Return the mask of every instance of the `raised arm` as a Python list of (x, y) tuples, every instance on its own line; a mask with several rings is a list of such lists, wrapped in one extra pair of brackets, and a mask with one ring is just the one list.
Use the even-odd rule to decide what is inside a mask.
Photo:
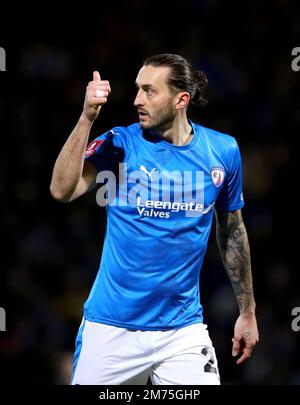
[(99, 72), (93, 72), (93, 80), (88, 84), (86, 92), (83, 110), (78, 122), (63, 147), (55, 163), (50, 188), (50, 192), (55, 199), (61, 202), (69, 202), (77, 198), (94, 187), (96, 183), (96, 179), (97, 173), (95, 168), (91, 163), (84, 161), (84, 154), (87, 146), (90, 130), (93, 122), (97, 117), (103, 105), (107, 102), (107, 98), (111, 91), (109, 81), (102, 81)]
[(251, 268), (250, 251), (247, 233), (240, 209), (232, 212), (215, 211), (216, 217), (217, 242), (223, 264), (226, 270), (232, 285), (239, 307), (240, 315), (235, 324), (232, 351), (232, 355), (237, 356), (239, 352), (243, 353), (237, 361), (238, 365), (250, 357), (252, 351), (259, 338), (255, 313), (255, 303), (253, 291), (252, 275)]

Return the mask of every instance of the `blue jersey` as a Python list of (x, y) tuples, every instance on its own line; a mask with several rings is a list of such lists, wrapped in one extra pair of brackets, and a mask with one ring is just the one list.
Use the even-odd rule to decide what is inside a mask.
[(87, 320), (131, 329), (152, 330), (175, 329), (203, 321), (199, 290), (200, 271), (206, 250), (213, 217), (213, 208), (228, 211), (240, 209), (243, 205), (241, 163), (238, 145), (234, 138), (189, 121), (193, 128), (194, 136), (189, 145), (177, 146), (159, 138), (151, 131), (142, 129), (138, 123), (127, 127), (116, 127), (95, 139), (87, 148), (85, 158), (95, 166), (102, 182), (113, 173), (112, 179), (100, 187), (97, 194), (101, 201), (106, 197), (109, 201), (107, 207), (107, 227), (99, 271), (89, 296), (84, 306), (84, 315)]

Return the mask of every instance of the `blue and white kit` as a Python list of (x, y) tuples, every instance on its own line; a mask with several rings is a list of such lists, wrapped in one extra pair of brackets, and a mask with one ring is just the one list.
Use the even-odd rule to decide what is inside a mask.
[(97, 191), (97, 201), (106, 201), (107, 226), (100, 267), (90, 294), (84, 306), (84, 318), (77, 337), (72, 380), (72, 384), (146, 384), (149, 375), (153, 384), (220, 384), (215, 352), (203, 320), (199, 289), (200, 272), (207, 245), (213, 217), (213, 208), (228, 211), (235, 211), (243, 207), (241, 160), (238, 145), (233, 137), (212, 130), (190, 121), (195, 136), (189, 144), (182, 146), (174, 145), (156, 136), (154, 132), (142, 129), (138, 123), (127, 127), (116, 127), (95, 139), (87, 148), (84, 158), (95, 166), (98, 173), (97, 182), (104, 184)]
[[(115, 181), (120, 183), (120, 176), (127, 185), (127, 190), (117, 192), (112, 204), (107, 205), (107, 227), (99, 271), (89, 297), (84, 306), (84, 316), (87, 320), (131, 329), (150, 330), (168, 330), (202, 322), (202, 310), (199, 294), (199, 275), (206, 250), (213, 217), (213, 207), (228, 211), (240, 209), (243, 205), (241, 163), (239, 148), (234, 138), (199, 125), (189, 121), (193, 128), (194, 136), (191, 142), (184, 146), (177, 146), (162, 140), (149, 131), (143, 131), (138, 123), (127, 127), (117, 127), (95, 139), (86, 150), (86, 159), (94, 165), (98, 172), (102, 170), (119, 171), (118, 165), (122, 162), (123, 172)], [(130, 176), (138, 171), (144, 175), (144, 184), (129, 183)], [(182, 180), (183, 187), (174, 184), (167, 178), (175, 171)], [(153, 186), (155, 175), (165, 178), (156, 188)], [(182, 189), (188, 194), (188, 201), (184, 201)], [(165, 185), (171, 190), (164, 195)], [(126, 197), (130, 198), (130, 204), (125, 204)]]

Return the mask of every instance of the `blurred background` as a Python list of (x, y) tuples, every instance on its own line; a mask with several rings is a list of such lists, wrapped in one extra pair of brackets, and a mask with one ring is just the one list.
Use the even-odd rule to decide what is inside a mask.
[[(94, 191), (70, 204), (59, 204), (50, 197), (49, 186), (55, 159), (81, 113), (86, 86), (96, 68), (111, 83), (112, 95), (92, 129), (91, 140), (116, 125), (128, 125), (138, 120), (133, 104), (136, 89), (134, 81), (144, 59), (150, 55), (163, 52), (178, 53), (190, 59), (196, 68), (205, 71), (209, 81), (206, 93), (210, 103), (190, 116), (203, 125), (233, 135), (240, 145), (243, 161), (245, 207), (243, 213), (250, 239), (260, 340), (250, 360), (242, 366), (236, 366), (231, 354), (231, 340), (238, 309), (231, 287), (218, 255), (213, 228), (201, 278), (201, 297), (206, 322), (216, 349), (223, 384), (300, 384), (300, 334), (291, 330), (292, 308), (300, 305), (300, 278), (297, 258), (298, 238), (297, 233), (299, 181), (297, 174), (298, 137), (300, 125), (299, 73), (292, 70), (292, 49), (300, 45), (300, 20), (296, 2), (276, 0), (269, 4), (257, 1), (236, 3), (214, 0), (176, 0), (171, 2), (154, 2), (130, 1), (101, 8), (101, 12), (85, 14), (79, 6), (72, 6), (72, 14), (83, 19), (69, 19), (69, 33), (76, 29), (83, 35), (74, 39), (0, 41), (7, 54), (7, 72), (0, 72), (0, 125), (2, 154), (0, 166), (1, 208), (1, 231), (0, 307), (5, 308), (7, 315), (7, 332), (0, 332), (0, 367), (3, 375), (2, 382), (14, 380), (29, 384), (69, 384), (75, 339), (82, 315), (82, 308), (98, 269), (105, 229), (105, 211), (97, 206)], [(60, 20), (69, 17), (69, 10), (59, 9)], [(98, 28), (89, 33), (91, 19)]]

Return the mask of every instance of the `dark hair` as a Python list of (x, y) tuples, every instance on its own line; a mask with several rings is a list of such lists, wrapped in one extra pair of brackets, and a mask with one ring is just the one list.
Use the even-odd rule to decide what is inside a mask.
[(150, 65), (156, 67), (165, 66), (171, 68), (171, 73), (169, 77), (168, 83), (172, 91), (185, 91), (189, 93), (191, 98), (189, 103), (195, 106), (200, 106), (204, 105), (209, 101), (203, 97), (202, 92), (208, 81), (206, 75), (201, 71), (196, 70), (189, 61), (180, 55), (172, 54), (159, 54), (150, 57), (145, 60), (143, 64), (145, 66)]

